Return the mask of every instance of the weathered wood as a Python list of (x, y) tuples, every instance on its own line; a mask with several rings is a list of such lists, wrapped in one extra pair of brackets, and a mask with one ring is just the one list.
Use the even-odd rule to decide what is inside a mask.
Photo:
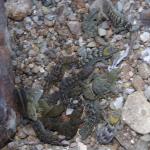
[(19, 119), (19, 113), (17, 113), (16, 98), (15, 100), (14, 90), (14, 86), (13, 73), (12, 69), (11, 64), (10, 50), (6, 47), (8, 47), (7, 43), (9, 44), (7, 40), (7, 19), (5, 15), (4, 0), (0, 0), (0, 148), (2, 148), (14, 135), (16, 131), (16, 126)]

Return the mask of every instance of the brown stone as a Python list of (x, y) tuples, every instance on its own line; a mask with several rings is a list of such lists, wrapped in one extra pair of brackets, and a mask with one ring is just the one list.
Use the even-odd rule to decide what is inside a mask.
[(139, 65), (138, 68), (138, 72), (140, 76), (144, 79), (148, 79), (148, 78), (150, 75), (150, 68), (147, 64), (143, 63)]
[(27, 16), (31, 14), (32, 10), (32, 1), (30, 0), (8, 0), (6, 3), (6, 10), (7, 16), (13, 19), (14, 20), (18, 20), (16, 21), (22, 20)]
[(122, 68), (120, 75), (122, 81), (124, 82), (128, 81), (131, 77), (131, 73), (133, 70), (133, 69), (129, 64), (125, 63), (125, 65), (124, 63), (122, 67), (121, 70)]
[(73, 2), (77, 9), (87, 8), (86, 7), (84, 0), (74, 0)]
[(137, 76), (134, 76), (132, 83), (134, 88), (138, 91), (143, 91), (144, 89), (144, 81), (139, 75), (135, 75)]

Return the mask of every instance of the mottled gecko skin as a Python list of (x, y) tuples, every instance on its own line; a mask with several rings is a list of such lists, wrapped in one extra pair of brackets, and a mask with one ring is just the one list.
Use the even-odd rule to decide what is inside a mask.
[(52, 85), (57, 83), (57, 82), (61, 81), (61, 80), (63, 77), (66, 69), (71, 67), (73, 63), (74, 64), (78, 64), (78, 58), (74, 56), (59, 56), (56, 61), (56, 65), (53, 66), (50, 73), (49, 74), (47, 78), (47, 86), (52, 86)]
[(93, 37), (97, 36), (98, 32), (98, 24), (104, 20), (102, 19), (106, 19), (111, 21), (112, 25), (114, 28), (114, 32), (117, 33), (124, 31), (128, 31), (126, 32), (132, 31), (132, 26), (123, 14), (122, 14), (115, 8), (110, 0), (100, 0), (97, 4), (97, 5), (92, 8), (91, 9), (89, 13), (85, 18), (83, 22), (83, 23), (82, 27), (84, 32), (89, 36), (87, 37)]
[[(68, 105), (68, 99), (70, 98), (74, 98), (79, 97), (79, 95), (83, 93), (84, 88), (83, 87), (83, 81), (89, 77), (95, 68), (94, 65), (98, 62), (106, 59), (106, 60), (110, 58), (114, 53), (118, 51), (119, 50), (111, 47), (105, 47), (100, 51), (94, 50), (89, 54), (87, 54), (87, 56), (86, 61), (88, 58), (88, 61), (86, 62), (82, 61), (82, 65), (81, 70), (77, 73), (73, 72), (70, 77), (66, 77), (61, 80), (59, 88), (59, 91), (55, 92), (49, 96), (48, 104), (52, 103), (52, 100), (55, 104), (58, 100), (59, 101), (65, 105)], [(83, 137), (82, 137), (83, 139), (87, 137), (91, 132), (94, 126), (97, 122), (98, 118), (95, 116), (97, 116), (97, 112), (94, 107), (92, 103), (86, 99), (87, 100), (84, 100), (89, 102), (85, 103), (85, 108), (87, 116), (86, 120), (83, 126), (85, 127), (80, 130)], [(92, 55), (92, 57), (90, 57), (88, 56)]]
[(94, 102), (86, 100), (85, 99), (85, 104), (84, 102), (85, 108), (86, 118), (84, 120), (83, 126), (80, 128), (79, 133), (80, 134), (82, 139), (84, 140), (91, 134), (92, 134), (93, 129), (95, 125), (96, 124), (97, 124), (98, 119), (96, 115), (96, 111), (94, 107)]
[(84, 32), (89, 36), (87, 37), (95, 37), (97, 34), (97, 30), (98, 20), (96, 19), (98, 19), (97, 15), (99, 11), (98, 9), (95, 9), (91, 11), (90, 14), (88, 14), (85, 18), (83, 22), (82, 28)]
[[(94, 70), (95, 68), (95, 64), (98, 62), (104, 62), (113, 56), (113, 54), (119, 51), (119, 49), (114, 48), (110, 46), (111, 47), (104, 47), (101, 49), (92, 49), (91, 51), (87, 51), (86, 56), (87, 57), (78, 56), (80, 57), (79, 62), (80, 60), (81, 70), (77, 73), (75, 73), (73, 72), (70, 77), (64, 77), (60, 83), (60, 91), (62, 91), (62, 93), (66, 93), (66, 95), (78, 93), (79, 94), (75, 96), (80, 96), (78, 95), (84, 91), (79, 91), (77, 93), (77, 88), (74, 87), (78, 87), (80, 90), (82, 89), (81, 85), (82, 86), (83, 81), (87, 79), (91, 74)], [(74, 95), (70, 95), (71, 98)]]
[(88, 57), (84, 58), (81, 56), (80, 55), (78, 61), (77, 66), (82, 69), (77, 73), (73, 72), (72, 72), (71, 76), (62, 78), (61, 76), (61, 79), (63, 80), (60, 81), (59, 76), (61, 73), (61, 68), (62, 70), (63, 65), (59, 64), (56, 64), (56, 67), (60, 65), (60, 69), (56, 72), (55, 73), (55, 69), (51, 72), (49, 77), (51, 78), (50, 80), (54, 79), (53, 76), (56, 76), (58, 73), (58, 76), (59, 78), (56, 77), (55, 78), (57, 82), (61, 82), (60, 83), (59, 88), (60, 90), (56, 92), (55, 92), (49, 96), (49, 99), (56, 103), (58, 101), (56, 100), (61, 100), (76, 96), (79, 96), (81, 88), (80, 85), (81, 82), (89, 77), (89, 76), (93, 71), (95, 69), (94, 65), (98, 62), (104, 61), (110, 58), (111, 58), (114, 53), (118, 52), (118, 49), (114, 48), (110, 46), (111, 47), (105, 47), (100, 50), (96, 49), (95, 50), (91, 50), (91, 52), (87, 52), (87, 56)]
[(96, 130), (97, 140), (100, 144), (107, 144), (111, 142), (115, 136), (117, 131), (116, 127), (108, 123), (104, 124), (104, 125), (100, 127), (98, 126)]
[(83, 95), (85, 103), (85, 110), (86, 114), (85, 121), (82, 128), (80, 130), (80, 132), (79, 132), (82, 138), (82, 139), (86, 139), (91, 133), (96, 124), (99, 122), (100, 118), (100, 114), (101, 106), (96, 102), (101, 100), (99, 99), (106, 97), (107, 95), (108, 94), (113, 93), (113, 88), (117, 79), (117, 73), (116, 69), (114, 73), (114, 71), (107, 74), (106, 73), (106, 77), (103, 77), (98, 74), (99, 75), (93, 75), (93, 76), (89, 82), (86, 82), (83, 88)]
[(80, 60), (82, 66), (92, 66), (96, 64), (97, 62), (101, 62), (106, 63), (106, 59), (107, 60), (110, 58), (116, 53), (120, 51), (121, 50), (112, 46), (104, 46), (98, 49), (95, 48), (95, 49), (86, 50), (84, 56), (81, 55), (83, 54), (79, 54)]
[[(93, 49), (92, 53), (88, 54), (86, 60), (88, 60), (89, 61), (82, 60), (82, 64), (79, 58), (77, 62), (75, 58), (71, 61), (71, 56), (68, 60), (66, 57), (59, 60), (52, 70), (49, 76), (50, 82), (52, 84), (54, 79), (55, 82), (60, 82), (59, 85), (59, 90), (51, 94), (45, 99), (34, 100), (34, 99), (31, 92), (31, 96), (25, 96), (30, 100), (27, 100), (28, 102), (27, 106), (28, 116), (32, 121), (33, 122), (33, 126), (40, 140), (46, 142), (44, 143), (48, 143), (58, 145), (61, 143), (56, 141), (61, 139), (55, 136), (53, 140), (53, 137), (52, 132), (46, 132), (47, 129), (45, 128), (46, 122), (44, 118), (48, 118), (55, 117), (59, 116), (66, 108), (69, 104), (69, 99), (72, 98), (79, 98), (79, 97), (83, 92), (83, 86), (82, 82), (89, 77), (95, 68), (94, 65), (98, 62), (107, 59), (111, 57), (114, 51), (115, 50), (110, 48), (106, 48), (101, 51), (96, 50), (94, 51)], [(67, 77), (63, 77), (65, 71), (62, 71), (64, 66), (65, 65), (69, 66), (69, 62), (73, 62), (72, 63), (71, 65), (75, 63), (76, 62), (80, 69), (79, 73), (73, 72), (72, 71), (71, 76)], [(94, 119), (98, 119), (96, 117), (95, 110), (90, 107), (91, 109), (86, 108), (87, 110), (91, 115), (88, 114), (89, 116), (88, 120), (94, 120), (91, 122), (95, 123)], [(73, 124), (70, 124), (70, 122), (65, 122), (65, 123), (61, 125), (64, 126), (69, 126), (68, 130), (73, 129)], [(60, 130), (61, 126), (60, 126), (52, 125), (55, 126), (56, 130)], [(65, 134), (69, 135), (69, 131), (65, 130)], [(92, 130), (93, 124), (89, 126)], [(89, 128), (88, 124), (90, 123), (88, 121), (87, 123), (87, 127)], [(61, 110), (62, 111), (57, 111), (57, 110)], [(44, 119), (44, 122), (41, 121)], [(72, 137), (71, 134), (70, 137)], [(51, 137), (51, 139), (48, 138)], [(91, 55), (92, 57), (89, 56)], [(53, 112), (55, 111), (56, 113)], [(72, 121), (73, 122), (74, 118)]]
[(130, 31), (132, 25), (130, 24), (132, 23), (129, 23), (125, 16), (122, 14), (115, 8), (110, 0), (102, 0), (102, 7), (103, 11), (102, 9), (103, 12), (108, 18), (112, 23), (112, 25), (116, 28), (116, 32), (118, 32), (118, 33), (125, 30)]

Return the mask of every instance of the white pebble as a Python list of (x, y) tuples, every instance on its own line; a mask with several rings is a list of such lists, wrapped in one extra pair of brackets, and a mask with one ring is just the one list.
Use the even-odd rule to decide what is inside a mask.
[(98, 30), (99, 36), (106, 36), (106, 30), (102, 28), (99, 28)]
[(146, 42), (149, 40), (150, 40), (150, 33), (148, 32), (143, 32), (140, 36), (141, 41)]
[(40, 67), (39, 71), (42, 73), (46, 72), (45, 71), (43, 67)]
[(123, 106), (123, 101), (124, 101), (122, 96), (117, 98), (115, 98), (117, 99), (110, 104), (111, 109), (121, 109)]
[(132, 88), (126, 88), (125, 91), (125, 93), (129, 95), (130, 94), (134, 92), (135, 90)]
[(71, 108), (67, 108), (66, 113), (66, 115), (71, 115), (74, 110), (74, 109)]
[(80, 142), (78, 142), (78, 150), (87, 150), (87, 146), (84, 144)]
[(150, 48), (149, 47), (147, 48), (143, 51), (141, 53), (141, 57), (143, 60), (144, 61), (148, 64), (150, 64)]

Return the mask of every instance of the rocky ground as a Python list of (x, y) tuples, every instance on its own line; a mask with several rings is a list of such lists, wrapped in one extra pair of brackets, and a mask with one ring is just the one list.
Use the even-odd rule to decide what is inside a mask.
[(65, 147), (52, 146), (47, 144), (43, 144), (38, 140), (34, 131), (30, 125), (22, 125), (18, 127), (16, 136), (3, 150), (9, 149), (24, 150), (95, 150), (146, 150), (150, 149), (150, 87), (150, 32), (149, 28), (150, 20), (150, 10), (146, 11), (150, 6), (150, 0), (113, 0), (114, 3), (117, 9), (126, 15), (128, 19), (132, 24), (141, 26), (139, 30), (135, 33), (133, 33), (133, 39), (130, 44), (129, 33), (125, 33), (115, 34), (111, 26), (109, 21), (104, 21), (96, 26), (97, 30), (93, 38), (85, 34), (86, 28), (83, 32), (83, 22), (84, 16), (88, 13), (90, 8), (93, 7), (91, 0), (33, 0), (33, 3), (29, 0), (18, 0), (18, 4), (15, 0), (8, 0), (6, 4), (8, 18), (8, 27), (11, 39), (12, 53), (12, 62), (15, 74), (15, 82), (16, 86), (23, 86), (43, 89), (46, 81), (45, 79), (54, 63), (54, 61), (61, 52), (65, 55), (70, 55), (75, 53), (79, 50), (98, 48), (108, 43), (117, 47), (123, 51), (126, 49), (126, 44), (133, 45), (132, 50), (127, 59), (121, 62), (119, 66), (121, 70), (117, 84), (120, 90), (118, 92), (118, 97), (112, 98), (109, 103), (109, 108), (114, 111), (121, 110), (121, 128), (117, 133), (114, 139), (111, 143), (104, 145), (100, 145), (96, 140), (94, 135), (83, 141), (80, 140), (79, 135), (76, 135), (73, 140), (69, 141), (70, 145), (71, 146)]

